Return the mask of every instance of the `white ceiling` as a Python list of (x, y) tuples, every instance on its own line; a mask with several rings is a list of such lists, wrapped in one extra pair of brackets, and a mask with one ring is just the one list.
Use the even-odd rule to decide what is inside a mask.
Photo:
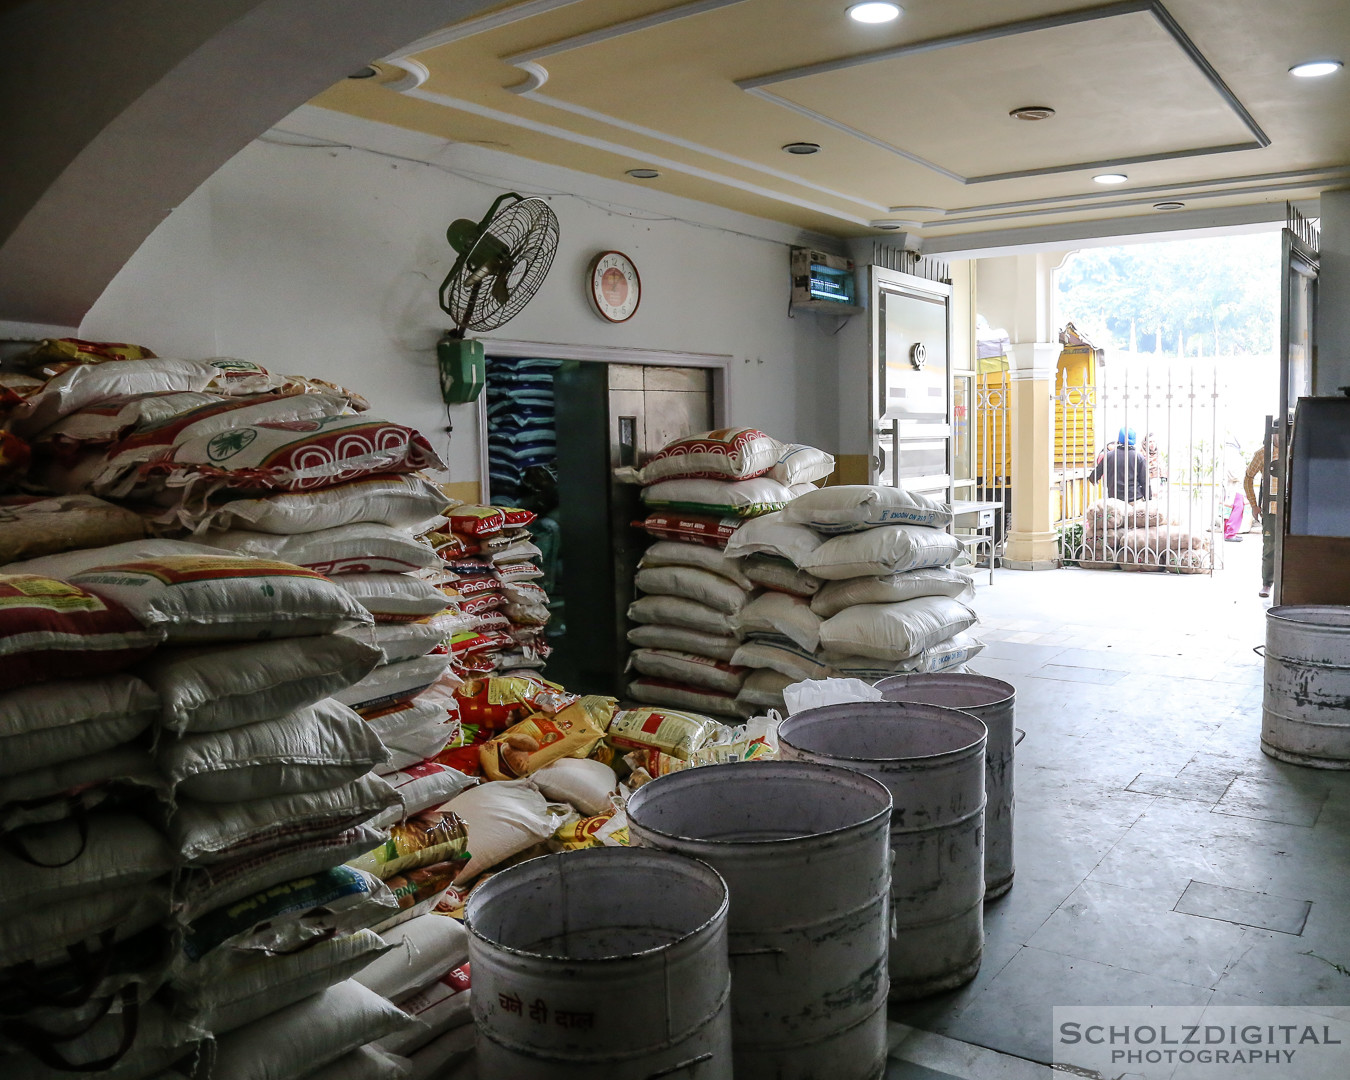
[[(1289, 75), (1291, 64), (1350, 51), (1350, 4), (1343, 0), (1133, 0), (1086, 8), (1056, 0), (908, 0), (901, 19), (879, 26), (858, 25), (835, 0), (528, 0), (448, 27), (377, 63), (377, 78), (343, 80), (314, 104), (617, 179), (633, 168), (653, 168), (660, 177), (634, 182), (833, 235), (858, 237), (892, 224), (928, 250), (961, 250), (1016, 230), (1029, 238), (1154, 231), (1186, 223), (1253, 221), (1281, 216), (1284, 203), (1350, 184), (1350, 71), (1311, 81)], [(1009, 110), (1033, 104), (1057, 110), (1050, 120), (1014, 120)], [(820, 144), (820, 154), (789, 156), (780, 147), (795, 140)], [(1104, 171), (1126, 173), (1126, 183), (1106, 189), (1091, 178)], [(1155, 210), (1165, 200), (1185, 203), (1181, 211)]]

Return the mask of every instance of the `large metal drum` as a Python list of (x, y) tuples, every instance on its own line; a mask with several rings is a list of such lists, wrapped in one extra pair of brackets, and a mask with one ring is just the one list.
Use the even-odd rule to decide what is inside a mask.
[(1015, 688), (1007, 682), (974, 674), (935, 673), (894, 676), (878, 682), (875, 687), (890, 701), (921, 702), (964, 711), (979, 718), (988, 730), (985, 771), (986, 802), (985, 817), (985, 902), (999, 897), (1011, 888), (1014, 875), (1014, 806)]
[(755, 762), (713, 766), (674, 773), (643, 785), (627, 802), (632, 842), (701, 858), (721, 872), (730, 891), (729, 949), (732, 978), (732, 1030), (736, 1080), (874, 1080), (883, 1076), (887, 1049), (886, 1029), (890, 795), (880, 783), (850, 770), (798, 762)]
[(892, 999), (909, 1001), (966, 983), (979, 971), (983, 944), (983, 844), (985, 727), (981, 721), (963, 712), (924, 704), (881, 701), (833, 705), (796, 713), (778, 728), (782, 758), (843, 765), (869, 775), (885, 785), (894, 799), (889, 838), (893, 856), (891, 895), (892, 923), (889, 964)]
[(656, 1076), (695, 1080), (732, 1080), (726, 924), (728, 908), (726, 884), (712, 868), (696, 861), (660, 851), (603, 848), (541, 857), (501, 872), (474, 890), (467, 907), (478, 1076), (522, 1080), (644, 1080)]
[(1275, 606), (1267, 611), (1263, 713), (1261, 748), (1269, 756), (1290, 763), (1327, 769), (1350, 769), (1350, 606)]

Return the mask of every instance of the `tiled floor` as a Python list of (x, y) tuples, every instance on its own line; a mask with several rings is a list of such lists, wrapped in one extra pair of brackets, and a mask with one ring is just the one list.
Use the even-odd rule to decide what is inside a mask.
[(1049, 1071), (1052, 1006), (1076, 1004), (1275, 1004), (1350, 1017), (1350, 815), (1350, 774), (1275, 763), (1259, 751), (1262, 662), (1251, 650), (1264, 640), (1264, 602), (1257, 597), (1259, 541), (1225, 546), (1228, 568), (1213, 577), (1066, 570), (1038, 573), (999, 571), (992, 586), (982, 577), (976, 603), (987, 648), (972, 668), (1013, 683), (1017, 690), (1017, 725), (1028, 733), (1016, 752), (1016, 873), (1011, 893), (987, 906), (985, 961), (972, 984), (923, 1002), (893, 1007), (891, 1080), (1008, 1080), (1065, 1075)]

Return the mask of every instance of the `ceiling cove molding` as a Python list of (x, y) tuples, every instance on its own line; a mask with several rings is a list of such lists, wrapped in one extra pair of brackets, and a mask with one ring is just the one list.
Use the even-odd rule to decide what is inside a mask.
[[(737, 81), (736, 85), (747, 92), (855, 136), (966, 185), (1071, 172), (1115, 168), (1134, 164), (1259, 149), (1269, 146), (1271, 140), (1212, 65), (1159, 0), (1124, 0), (1114, 3), (1001, 24), (959, 34), (945, 36), (798, 67)], [(1251, 141), (1220, 146), (1192, 148), (1150, 155), (1129, 156), (984, 175), (964, 176), (903, 150), (772, 92), (768, 87), (806, 77), (909, 56), (1067, 26), (1111, 19), (1134, 14), (1148, 14), (1157, 22), (1251, 135)]]
[(531, 18), (579, 2), (579, 0), (527, 0), (527, 2), (456, 23), (418, 39), (383, 58), (389, 62)]
[(742, 3), (746, 0), (693, 0), (691, 2), (617, 23), (592, 31), (576, 35), (501, 58), (506, 62), (517, 65), (581, 48), (682, 19)]
[(908, 214), (930, 223), (940, 223), (941, 219), (997, 211), (1041, 208), (1053, 213), (1062, 204), (1092, 202), (1098, 204), (1110, 203), (1115, 200), (1148, 195), (1152, 201), (1175, 196), (1192, 198), (1215, 197), (1237, 193), (1223, 189), (1238, 186), (1266, 185), (1280, 183), (1286, 186), (1313, 186), (1350, 179), (1350, 166), (1330, 166), (1323, 168), (1309, 169), (1180, 182), (1130, 188), (1113, 191), (1087, 192), (944, 209), (933, 207), (893, 206), (888, 209), (890, 214)]
[(520, 89), (522, 96), (546, 106), (594, 120), (628, 132), (685, 149), (753, 171), (761, 175), (769, 176), (882, 213), (895, 212), (885, 205), (806, 180), (795, 174), (774, 168), (721, 151), (715, 148), (628, 121), (528, 89)]
[(418, 88), (407, 92), (408, 96), (584, 146), (628, 158), (632, 160), (738, 189), (767, 199), (792, 205), (857, 225), (868, 226), (870, 219), (841, 210), (682, 162), (641, 152), (630, 146), (581, 134), (570, 130), (485, 106), (471, 101), (456, 98)]

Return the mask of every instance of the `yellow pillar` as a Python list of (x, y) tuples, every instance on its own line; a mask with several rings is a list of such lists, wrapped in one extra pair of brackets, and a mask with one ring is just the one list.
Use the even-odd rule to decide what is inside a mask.
[(1012, 489), (1011, 526), (1002, 565), (1011, 569), (1032, 570), (1055, 569), (1059, 564), (1052, 503), (1054, 435), (1053, 383), (1060, 347), (1055, 343), (1037, 342), (1011, 345), (1012, 467), (1011, 473)]

